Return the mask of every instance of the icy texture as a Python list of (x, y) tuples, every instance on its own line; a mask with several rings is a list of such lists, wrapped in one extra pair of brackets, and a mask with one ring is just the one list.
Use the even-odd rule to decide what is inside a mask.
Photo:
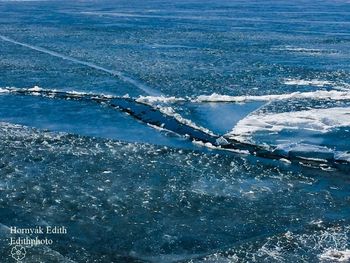
[[(87, 1), (1, 1), (0, 36), (28, 46), (22, 46), (0, 39), (1, 57), (1, 75), (0, 86), (10, 86), (25, 87), (37, 85), (49, 88), (69, 88), (80, 91), (109, 92), (119, 95), (147, 95), (146, 91), (137, 87), (148, 87), (165, 95), (180, 97), (206, 95), (214, 93), (234, 96), (290, 93), (295, 91), (295, 85), (284, 85), (284, 79), (317, 80), (333, 83), (350, 83), (349, 72), (349, 23), (348, 19), (349, 7), (347, 1), (320, 1), (316, 3), (307, 1), (268, 1), (263, 5), (257, 1), (183, 1), (176, 3), (172, 1), (101, 1), (94, 3)], [(306, 86), (297, 86), (298, 91), (311, 91), (315, 86), (311, 82)]]
[(326, 109), (314, 109), (305, 111), (301, 111), (278, 113), (273, 113), (261, 115), (259, 114), (254, 114), (250, 115), (238, 122), (232, 131), (228, 136), (241, 135), (247, 135), (259, 131), (263, 131), (278, 132), (284, 129), (303, 129), (321, 132), (327, 132), (336, 128), (350, 126), (350, 108), (328, 108)]
[[(36, 257), (46, 263), (74, 261), (79, 263), (170, 262), (334, 262), (348, 260), (349, 246), (349, 171), (318, 165), (311, 167), (294, 164), (287, 160), (264, 160), (251, 155), (213, 150), (191, 144), (168, 132), (156, 130), (114, 109), (86, 101), (56, 100), (54, 93), (43, 98), (41, 89), (33, 88), (31, 96), (21, 96), (4, 87), (40, 87), (51, 90), (68, 91), (77, 98), (107, 94), (114, 97), (127, 96), (152, 105), (189, 123), (193, 123), (221, 135), (230, 130), (241, 120), (237, 127), (254, 118), (271, 126), (258, 127), (248, 124), (255, 131), (241, 137), (269, 147), (276, 145), (281, 152), (303, 153), (308, 158), (327, 158), (332, 154), (341, 160), (349, 160), (350, 140), (348, 121), (350, 71), (349, 58), (349, 5), (348, 1), (253, 1), (204, 0), (172, 1), (168, 0), (152, 1), (54, 1), (0, 1), (0, 121), (11, 122), (0, 124), (0, 201), (1, 243), (6, 236), (6, 225), (65, 224), (71, 232), (52, 247), (29, 250), (28, 259), (34, 262)], [(1, 245), (0, 260), (5, 263), (9, 254), (8, 247)], [(43, 129), (39, 130), (13, 125), (15, 123)]]
[[(1, 207), (0, 222), (5, 225), (45, 225), (62, 224), (68, 227), (70, 234), (61, 238), (51, 249), (76, 262), (174, 262), (208, 256), (222, 250), (223, 261), (233, 256), (230, 251), (241, 251), (236, 256), (243, 262), (250, 262), (252, 253), (257, 253), (262, 257), (296, 259), (305, 257), (315, 261), (327, 249), (345, 250), (347, 246), (339, 241), (312, 245), (302, 240), (313, 240), (321, 234), (309, 230), (310, 222), (323, 221), (321, 233), (339, 236), (342, 240), (348, 236), (349, 206), (345, 197), (349, 192), (348, 176), (335, 172), (329, 178), (326, 172), (298, 168), (292, 165), (264, 162), (226, 155), (209, 154), (193, 151), (172, 149), (143, 144), (127, 143), (78, 136), (37, 131), (20, 126), (0, 123)], [(300, 246), (315, 246), (304, 255), (297, 249), (289, 251), (289, 237), (279, 236), (287, 229), (296, 233), (292, 236)], [(6, 246), (2, 253), (7, 253)], [(278, 246), (283, 247), (275, 252)]]

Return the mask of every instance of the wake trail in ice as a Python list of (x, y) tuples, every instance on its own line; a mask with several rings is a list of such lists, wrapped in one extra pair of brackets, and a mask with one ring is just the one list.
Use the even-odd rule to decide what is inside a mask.
[(53, 51), (40, 47), (17, 41), (6, 36), (0, 35), (0, 38), (4, 41), (12, 43), (18, 45), (43, 53), (69, 61), (86, 66), (97, 70), (102, 71), (117, 77), (123, 81), (129, 83), (148, 94), (149, 95), (158, 96), (162, 93), (154, 89), (127, 75), (120, 71), (108, 69), (93, 63), (74, 58), (57, 52)]

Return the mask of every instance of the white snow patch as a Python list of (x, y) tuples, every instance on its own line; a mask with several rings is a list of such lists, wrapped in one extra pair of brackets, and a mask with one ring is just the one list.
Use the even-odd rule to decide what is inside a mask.
[(275, 113), (250, 115), (239, 121), (230, 133), (228, 133), (228, 136), (232, 137), (236, 136), (249, 135), (258, 131), (278, 132), (284, 129), (303, 129), (316, 131), (324, 133), (336, 128), (350, 126), (350, 108), (334, 107), (336, 108), (320, 109), (316, 109), (292, 112)]

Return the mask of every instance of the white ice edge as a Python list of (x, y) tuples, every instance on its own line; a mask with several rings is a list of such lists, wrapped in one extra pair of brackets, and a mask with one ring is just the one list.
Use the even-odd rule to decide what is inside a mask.
[(141, 96), (137, 98), (136, 101), (139, 102), (150, 104), (152, 104), (156, 102), (171, 103), (183, 101), (186, 101), (186, 99), (182, 98), (178, 98), (173, 96), (169, 97), (163, 96)]
[(323, 90), (318, 90), (311, 92), (296, 92), (284, 94), (267, 95), (253, 96), (236, 96), (222, 95), (214, 93), (211, 95), (203, 95), (199, 96), (191, 101), (195, 102), (235, 102), (240, 103), (251, 101), (274, 101), (292, 99), (318, 99), (341, 100), (350, 100), (350, 91), (343, 91), (333, 90), (329, 91)]
[[(15, 93), (21, 91), (27, 91), (33, 94), (34, 95), (40, 95), (42, 91), (43, 92), (51, 93), (53, 94), (62, 92), (68, 94), (66, 95), (79, 96), (92, 96), (108, 98), (113, 98), (118, 97), (113, 95), (101, 93), (95, 94), (97, 93), (87, 92), (83, 92), (72, 90), (71, 91), (52, 89), (44, 89), (38, 86), (35, 86), (31, 88), (26, 88), (6, 87), (0, 87), (0, 93)], [(124, 95), (123, 97), (129, 97), (128, 95)]]
[[(309, 92), (296, 92), (284, 94), (260, 95), (254, 96), (250, 95), (244, 96), (237, 96), (223, 95), (215, 93), (208, 95), (201, 95), (193, 99), (170, 96), (172, 97), (158, 96), (141, 96), (136, 99), (136, 101), (150, 104), (159, 103), (172, 103), (188, 101), (197, 103), (206, 102), (229, 102), (240, 103), (252, 101), (274, 101), (292, 99), (318, 99), (341, 100), (350, 100), (350, 90), (344, 88), (341, 91), (337, 90), (325, 91), (327, 90), (320, 90)], [(316, 85), (322, 86), (327, 84), (327, 82), (323, 81), (313, 83)], [(290, 80), (290, 85), (297, 82), (291, 82), (294, 80)], [(299, 84), (301, 85), (301, 81)]]
[[(241, 96), (237, 96), (223, 95), (215, 93), (208, 95), (201, 95), (195, 98), (186, 98), (171, 96), (168, 97), (164, 96), (140, 96), (135, 100), (138, 102), (144, 103), (152, 105), (156, 103), (168, 103), (185, 102), (187, 101), (196, 103), (207, 102), (226, 102), (241, 103), (253, 101), (267, 101), (265, 102), (274, 101), (284, 100), (291, 99), (316, 99), (321, 100), (325, 99), (332, 100), (350, 100), (350, 90), (344, 89), (342, 90), (332, 90), (328, 91), (324, 90), (318, 90), (310, 92), (297, 92), (282, 94), (262, 95), (252, 96), (254, 95)], [(42, 91), (49, 92), (66, 92), (67, 94), (86, 95), (92, 95), (109, 97), (111, 98), (116, 96), (110, 95), (102, 94), (96, 94), (83, 92), (73, 91), (43, 89), (43, 88), (36, 86), (24, 89), (12, 87), (0, 87), (0, 93), (6, 93), (15, 92), (21, 90), (25, 90), (33, 92), (38, 92)], [(129, 97), (127, 95), (123, 97)]]

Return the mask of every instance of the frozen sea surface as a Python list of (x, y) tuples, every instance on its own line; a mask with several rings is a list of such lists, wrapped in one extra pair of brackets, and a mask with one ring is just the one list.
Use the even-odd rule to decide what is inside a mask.
[[(13, 262), (7, 242), (10, 226), (65, 225), (70, 233), (56, 238), (54, 245), (28, 248), (26, 262), (199, 262), (350, 262), (350, 186), (349, 182), (350, 140), (350, 2), (345, 0), (289, 1), (208, 1), (204, 0), (176, 1), (0, 1), (0, 262)], [(289, 156), (304, 156), (311, 164), (261, 158), (242, 152), (223, 151), (199, 142), (195, 143), (159, 125), (150, 125), (151, 115), (139, 120), (105, 103), (95, 103), (94, 98), (108, 96), (129, 98), (137, 105), (144, 103), (184, 124), (227, 139), (277, 149)], [(341, 169), (326, 164), (329, 155), (344, 163)], [(64, 99), (57, 97), (57, 91), (67, 95)]]
[[(50, 249), (58, 252), (65, 257), (78, 262), (207, 262), (208, 258), (215, 262), (231, 262), (236, 256), (239, 262), (251, 262), (254, 257), (258, 261), (317, 262), (321, 255), (332, 249), (344, 251), (348, 248), (350, 210), (348, 201), (349, 177), (336, 171), (329, 172), (235, 156), (203, 153), (199, 151), (177, 149), (147, 144), (129, 143), (65, 134), (44, 132), (1, 122), (0, 128), (1, 170), (1, 221), (3, 225), (66, 225), (70, 234), (58, 240)], [(48, 260), (38, 252), (36, 260)], [(2, 254), (6, 254), (7, 246), (2, 246)], [(55, 257), (49, 253), (48, 258)]]

